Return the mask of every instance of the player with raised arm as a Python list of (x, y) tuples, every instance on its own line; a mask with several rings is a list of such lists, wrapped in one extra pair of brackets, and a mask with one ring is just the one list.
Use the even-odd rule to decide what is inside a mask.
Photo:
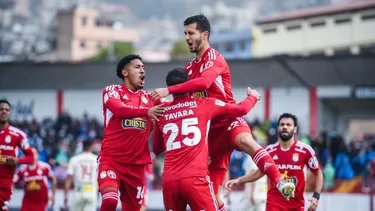
[(38, 160), (38, 152), (36, 149), (32, 148), (35, 158), (33, 164), (21, 165), (14, 176), (13, 182), (15, 183), (24, 182), (24, 195), (21, 207), (21, 211), (40, 211), (48, 209), (49, 195), (47, 180), (50, 180), (52, 183), (52, 193), (50, 198), (51, 200), (51, 207), (53, 208), (54, 205), (56, 188), (57, 184), (56, 179), (51, 168), (49, 164)]
[[(0, 170), (1, 174), (0, 185), (0, 209), (4, 210), (8, 210), (8, 204), (12, 193), (13, 179), (17, 164), (32, 164), (34, 161), (34, 155), (31, 148), (30, 148), (27, 136), (24, 132), (17, 128), (10, 125), (9, 123), (11, 112), (11, 104), (6, 100), (0, 100)], [(22, 150), (25, 156), (17, 159), (17, 153), (18, 147)]]
[(120, 191), (120, 197), (122, 204), (122, 210), (131, 211), (139, 211), (143, 202), (143, 193), (145, 185), (145, 173), (146, 167), (151, 161), (148, 139), (152, 124), (151, 119), (158, 120), (158, 117), (162, 116), (164, 110), (162, 104), (155, 106), (148, 93), (142, 90), (145, 82), (145, 76), (144, 65), (140, 56), (132, 54), (124, 57), (119, 62), (117, 68), (117, 76), (123, 80), (123, 84), (108, 86), (103, 90), (104, 134), (100, 153), (98, 159), (98, 181), (99, 187), (102, 197), (101, 211), (115, 211), (118, 203), (118, 191)]
[[(198, 15), (187, 18), (184, 22), (185, 30), (185, 38), (191, 53), (196, 53), (196, 58), (186, 65), (185, 70), (188, 73), (190, 81), (166, 88), (161, 88), (154, 90), (151, 94), (154, 100), (171, 94), (186, 93), (190, 93), (194, 96), (204, 98), (208, 97), (217, 99), (227, 103), (235, 103), (232, 93), (231, 82), (231, 74), (228, 64), (219, 52), (210, 47), (209, 40), (211, 27), (208, 19), (203, 15)], [(278, 188), (285, 198), (289, 198), (293, 193), (295, 188), (294, 185), (283, 180), (272, 159), (269, 155), (253, 138), (251, 134), (251, 130), (242, 116), (235, 117), (221, 116), (212, 120), (209, 136), (209, 147), (211, 162), (209, 167), (211, 178), (214, 184), (215, 193), (220, 207), (220, 211), (225, 211), (226, 209), (220, 195), (220, 188), (223, 183), (229, 164), (230, 156), (235, 149), (245, 152), (251, 156), (261, 171), (265, 173)]]
[[(211, 119), (216, 116), (225, 114), (229, 116), (238, 116), (247, 114), (253, 108), (260, 96), (258, 92), (248, 89), (248, 97), (239, 104), (229, 104), (219, 100), (210, 98), (204, 99), (196, 98), (192, 98), (188, 94), (174, 94), (172, 102), (165, 103), (165, 112), (163, 117), (155, 124), (153, 149), (155, 154), (159, 154), (166, 150), (162, 180), (164, 204), (166, 210), (181, 211), (186, 210), (186, 206), (189, 205), (192, 211), (218, 211), (213, 189), (208, 170), (208, 149), (207, 136)], [(169, 72), (166, 78), (167, 85), (171, 86), (183, 83), (188, 80), (188, 74), (182, 69), (178, 68)]]
[(64, 196), (64, 201), (65, 207), (68, 207), (68, 193), (74, 180), (74, 194), (73, 201), (71, 205), (71, 210), (88, 211), (97, 210), (98, 193), (97, 176), (97, 156), (92, 153), (93, 149), (93, 142), (86, 139), (83, 143), (83, 151), (79, 154), (71, 158), (69, 162), (68, 167), (67, 173), (68, 175), (65, 183)]
[[(288, 201), (278, 195), (275, 185), (271, 184), (267, 196), (266, 211), (282, 211), (286, 210), (295, 211), (303, 211), (305, 204), (304, 198), (305, 180), (305, 166), (307, 166), (315, 176), (315, 187), (313, 196), (309, 200), (311, 203), (308, 209), (309, 211), (313, 211), (317, 209), (318, 203), (323, 185), (323, 175), (313, 149), (308, 145), (295, 139), (294, 135), (297, 131), (297, 119), (293, 114), (285, 113), (279, 117), (278, 124), (278, 130), (280, 141), (275, 144), (269, 145), (266, 149), (271, 155), (277, 166), (280, 172), (288, 181), (293, 182), (296, 186), (295, 196)], [(258, 170), (234, 180), (231, 180), (226, 183), (226, 187), (230, 189), (234, 185), (255, 181), (265, 175), (259, 170)]]

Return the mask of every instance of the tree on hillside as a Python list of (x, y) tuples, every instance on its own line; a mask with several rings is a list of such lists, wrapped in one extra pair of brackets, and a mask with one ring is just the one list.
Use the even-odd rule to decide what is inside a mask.
[[(129, 43), (115, 42), (114, 45), (114, 54), (117, 60), (121, 59), (122, 57), (128, 54), (134, 53), (134, 48), (132, 44), (133, 43)], [(109, 49), (107, 46), (106, 48), (102, 48), (96, 56), (92, 58), (95, 61), (106, 61), (108, 58), (108, 53)]]
[(178, 60), (183, 59), (190, 58), (191, 54), (185, 40), (179, 40), (178, 42), (177, 40), (170, 54), (172, 60)]

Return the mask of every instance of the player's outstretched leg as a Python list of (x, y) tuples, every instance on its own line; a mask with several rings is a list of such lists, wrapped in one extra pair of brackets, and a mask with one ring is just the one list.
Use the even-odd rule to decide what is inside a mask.
[(102, 198), (102, 203), (100, 209), (100, 211), (115, 211), (118, 203), (118, 199), (119, 197), (117, 188), (113, 187), (106, 187), (108, 188), (104, 188), (101, 192)]
[(251, 156), (254, 162), (261, 171), (266, 174), (277, 187), (279, 191), (283, 194), (283, 196), (287, 199), (294, 196), (295, 186), (293, 183), (286, 182), (281, 175), (269, 153), (264, 149), (256, 142), (251, 134), (247, 132), (240, 132), (235, 138), (235, 143), (237, 147), (243, 151)]

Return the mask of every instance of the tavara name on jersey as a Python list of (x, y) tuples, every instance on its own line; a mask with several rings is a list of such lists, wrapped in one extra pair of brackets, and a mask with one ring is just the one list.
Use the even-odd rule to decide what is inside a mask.
[(122, 122), (122, 127), (125, 129), (133, 128), (135, 129), (146, 130), (147, 126), (147, 120), (145, 120), (141, 118), (134, 118), (130, 119), (123, 119)]
[(208, 96), (207, 91), (202, 91), (200, 92), (196, 92), (191, 95), (192, 97), (201, 98), (207, 98)]
[(189, 109), (189, 110), (178, 111), (173, 113), (168, 114), (164, 114), (165, 120), (169, 120), (177, 118), (180, 118), (192, 115), (194, 115), (194, 114), (193, 110)]

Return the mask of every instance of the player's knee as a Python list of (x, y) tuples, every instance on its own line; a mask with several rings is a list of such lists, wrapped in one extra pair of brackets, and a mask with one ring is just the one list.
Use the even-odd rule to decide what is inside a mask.
[(251, 134), (246, 132), (242, 132), (238, 134), (235, 139), (235, 142), (238, 148), (245, 152), (249, 154), (249, 153), (251, 154), (253, 153), (260, 148), (261, 148), (259, 144), (256, 142)]
[(100, 211), (115, 211), (118, 203), (118, 192), (116, 188), (114, 190), (113, 187), (107, 187), (106, 190), (102, 190), (102, 203)]
[(221, 194), (219, 193), (215, 195), (216, 201), (216, 202), (219, 207), (223, 205), (224, 203), (221, 197)]

